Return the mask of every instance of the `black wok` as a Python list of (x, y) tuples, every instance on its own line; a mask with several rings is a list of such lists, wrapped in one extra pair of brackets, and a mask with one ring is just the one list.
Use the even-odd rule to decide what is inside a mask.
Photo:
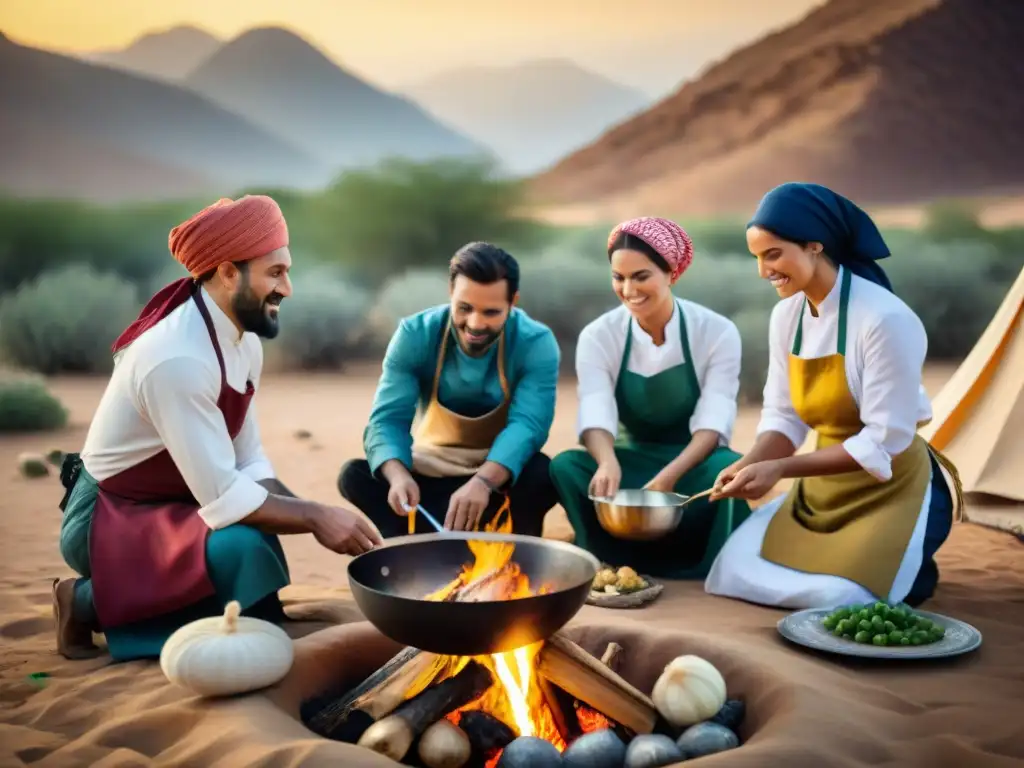
[[(384, 546), (355, 557), (348, 566), (348, 577), (355, 600), (368, 621), (392, 640), (427, 652), (445, 655), (470, 656), (504, 652), (544, 639), (561, 629), (582, 607), (600, 564), (596, 558), (572, 544), (519, 535), (466, 532), (451, 533), (405, 536), (386, 540)], [(518, 564), (534, 589), (547, 585), (552, 591), (546, 594), (511, 600), (454, 603), (421, 599), (453, 581), (474, 558), (466, 543), (471, 539), (515, 543), (512, 562)]]

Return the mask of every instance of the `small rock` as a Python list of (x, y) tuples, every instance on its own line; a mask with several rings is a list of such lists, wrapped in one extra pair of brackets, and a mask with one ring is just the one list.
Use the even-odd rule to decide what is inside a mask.
[(635, 736), (626, 750), (624, 768), (659, 768), (681, 762), (685, 759), (683, 752), (672, 738), (661, 734)]
[(310, 431), (303, 429), (298, 429), (294, 434), (294, 438), (301, 440), (309, 439), (313, 435)]
[(723, 706), (715, 716), (710, 718), (709, 722), (721, 725), (736, 733), (745, 716), (745, 705), (743, 701), (739, 700), (727, 700)]
[(45, 459), (54, 466), (59, 467), (62, 465), (65, 456), (65, 452), (59, 449), (53, 449), (46, 453)]
[(18, 465), (20, 473), (27, 478), (37, 478), (49, 475), (50, 470), (44, 457), (38, 454), (28, 453), (21, 453), (18, 458)]
[(724, 726), (709, 722), (702, 722), (687, 728), (677, 740), (677, 745), (682, 751), (685, 760), (713, 754), (735, 748), (739, 746), (739, 740), (735, 733)]
[(601, 729), (586, 734), (576, 739), (562, 754), (563, 765), (567, 768), (621, 768), (626, 754), (626, 746), (618, 736), (610, 729)]
[(541, 738), (528, 736), (521, 736), (512, 741), (503, 751), (496, 768), (560, 768), (563, 764), (562, 756), (551, 743)]

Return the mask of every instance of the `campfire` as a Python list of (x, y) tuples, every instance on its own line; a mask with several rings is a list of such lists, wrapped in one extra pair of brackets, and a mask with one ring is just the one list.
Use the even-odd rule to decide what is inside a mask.
[[(338, 740), (354, 742), (408, 765), (497, 767), (505, 747), (522, 736), (546, 741), (559, 753), (584, 734), (608, 730), (627, 743), (634, 735), (653, 733), (658, 717), (653, 701), (613, 671), (619, 646), (612, 642), (601, 659), (595, 658), (560, 632), (546, 639), (511, 651), (484, 656), (444, 656), (407, 647), (357, 687), (318, 711), (310, 725), (315, 731)], [(471, 560), (451, 582), (423, 599), (455, 602), (513, 600), (548, 592), (551, 586), (532, 583), (512, 560), (515, 544), (470, 539)], [(498, 513), (487, 532), (508, 533), (512, 525), (509, 515)]]

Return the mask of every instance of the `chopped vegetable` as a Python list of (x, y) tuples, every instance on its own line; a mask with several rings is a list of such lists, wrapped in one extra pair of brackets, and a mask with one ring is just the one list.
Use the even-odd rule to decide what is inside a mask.
[(862, 644), (871, 644), (879, 646), (902, 645), (922, 645), (937, 642), (945, 636), (945, 628), (931, 620), (915, 613), (905, 604), (891, 605), (880, 601), (868, 606), (856, 604), (839, 608), (826, 615), (822, 620), (822, 626), (833, 635)]

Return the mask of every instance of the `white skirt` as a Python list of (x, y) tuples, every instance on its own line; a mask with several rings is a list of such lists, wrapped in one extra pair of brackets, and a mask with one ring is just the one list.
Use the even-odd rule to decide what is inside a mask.
[[(784, 494), (753, 511), (750, 517), (732, 533), (714, 562), (705, 582), (705, 590), (710, 594), (740, 599), (759, 604), (793, 609), (814, 608), (831, 608), (846, 604), (871, 602), (881, 598), (855, 582), (837, 576), (805, 573), (767, 561), (759, 555), (769, 523), (786, 498)], [(885, 598), (892, 603), (901, 602), (909, 593), (923, 563), (923, 550), (932, 490), (930, 481), (915, 526), (890, 592)]]

